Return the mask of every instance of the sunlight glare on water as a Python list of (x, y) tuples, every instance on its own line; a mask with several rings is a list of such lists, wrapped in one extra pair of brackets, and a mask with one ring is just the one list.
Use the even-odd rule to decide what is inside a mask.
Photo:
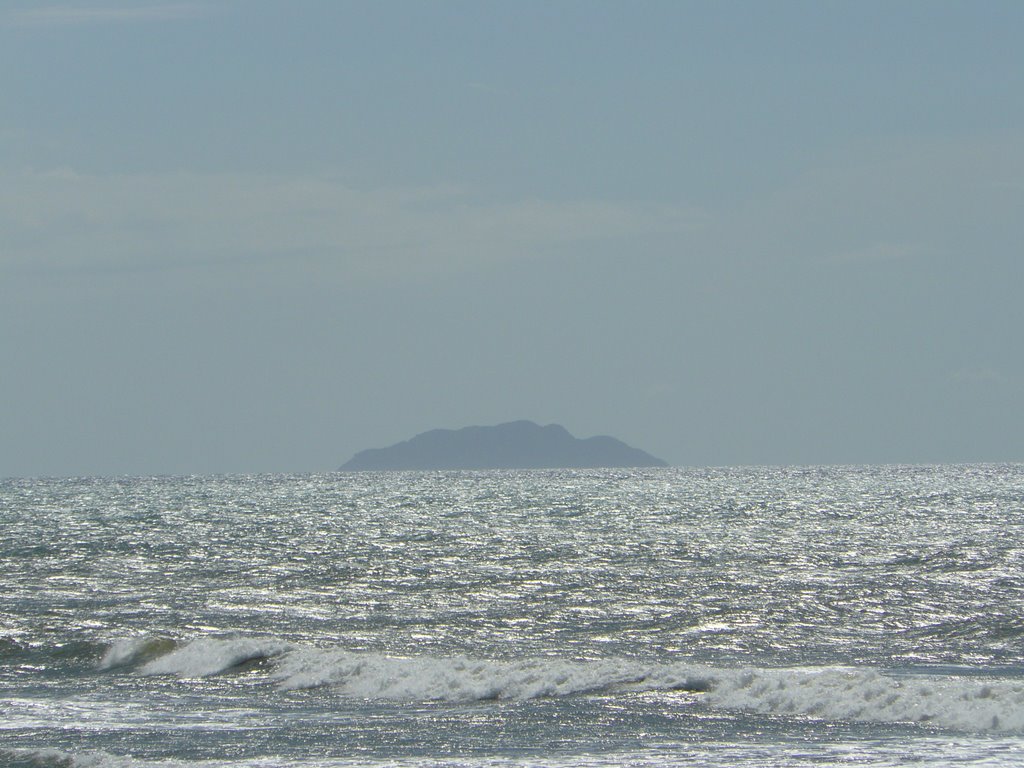
[(0, 565), (4, 577), (0, 717), (10, 758), (31, 765), (98, 764), (231, 765), (666, 765), (898, 764), (901, 760), (1016, 762), (1024, 733), (1024, 634), (1022, 611), (1024, 469), (1019, 464), (934, 467), (843, 467), (423, 473), (5, 481), (0, 487)]

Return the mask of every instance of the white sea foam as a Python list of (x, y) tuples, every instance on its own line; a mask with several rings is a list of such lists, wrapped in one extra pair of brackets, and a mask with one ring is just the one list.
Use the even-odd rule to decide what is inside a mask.
[(144, 664), (139, 670), (145, 675), (172, 674), (187, 678), (204, 677), (223, 673), (248, 661), (262, 659), (278, 655), (292, 647), (289, 643), (272, 638), (229, 637), (225, 638), (198, 638)]
[(630, 693), (678, 690), (702, 694), (707, 706), (773, 715), (870, 722), (912, 722), (965, 731), (1024, 732), (1024, 680), (920, 675), (889, 675), (873, 669), (826, 668), (768, 669), (710, 669), (687, 664), (650, 664), (629, 660), (573, 661), (544, 658), (504, 661), (433, 657), (402, 658), (334, 650), (295, 648), (278, 658), (271, 674), (281, 688), (292, 689), (328, 686), (350, 696), (368, 699), (435, 700), (459, 702), (504, 699), (519, 700), (586, 693)]
[[(273, 674), (282, 688), (289, 689), (330, 686), (351, 696), (372, 699), (471, 701), (498, 699), (526, 700), (544, 696), (559, 696), (610, 689), (617, 686), (639, 689), (650, 686), (651, 667), (631, 661), (602, 661), (580, 662), (542, 658), (507, 661), (479, 660), (465, 658), (421, 657), (405, 658), (353, 653), (339, 650), (296, 649), (280, 659)], [(669, 677), (657, 687), (684, 687), (688, 680)]]
[(713, 669), (684, 663), (656, 664), (627, 659), (579, 661), (543, 657), (512, 660), (490, 660), (459, 657), (402, 657), (296, 645), (273, 638), (198, 638), (177, 647), (165, 640), (135, 639), (112, 644), (99, 666), (108, 669), (148, 659), (138, 669), (145, 675), (171, 674), (190, 679), (224, 673), (249, 660), (272, 659), (269, 675), (279, 688), (286, 690), (329, 687), (345, 695), (368, 700), (449, 701), (524, 700), (589, 693), (611, 694), (677, 690), (700, 694), (708, 707), (775, 715), (808, 717), (826, 720), (925, 724), (963, 731), (1024, 733), (1024, 680), (930, 675), (893, 675), (865, 668)]
[(0, 757), (5, 765), (29, 768), (141, 768), (138, 762), (129, 758), (96, 751), (76, 754), (56, 749), (8, 749), (0, 748)]
[(831, 720), (846, 720), (876, 722), (913, 722), (966, 731), (1024, 732), (1024, 681), (1017, 679), (986, 679), (975, 677), (893, 676), (869, 669), (825, 668), (755, 669), (718, 671), (706, 700), (713, 706), (779, 715), (799, 715)]
[[(696, 762), (690, 745), (669, 745), (635, 752), (564, 754), (524, 757), (483, 755), (469, 757), (405, 756), (385, 759), (315, 756), (292, 757), (276, 756), (268, 757), (194, 760), (168, 759), (144, 759), (93, 752), (76, 755), (58, 750), (0, 750), (0, 760), (7, 760), (16, 768), (608, 768), (661, 768), (692, 767)], [(788, 768), (807, 765), (815, 768), (844, 767), (854, 764), (874, 768), (901, 768), (909, 762), (931, 765), (981, 765), (997, 768), (1020, 765), (1024, 752), (1019, 740), (1001, 741), (988, 738), (978, 741), (951, 741), (947, 739), (923, 739), (915, 741), (912, 747), (897, 743), (875, 743), (867, 754), (863, 744), (851, 742), (781, 745), (709, 743), (698, 764), (708, 768)]]

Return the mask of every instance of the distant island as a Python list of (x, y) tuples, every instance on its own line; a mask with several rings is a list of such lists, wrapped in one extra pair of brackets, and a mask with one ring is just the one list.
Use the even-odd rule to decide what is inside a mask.
[(473, 426), (455, 430), (435, 429), (388, 447), (361, 451), (341, 467), (340, 471), (455, 470), (571, 468), (637, 467), (666, 467), (665, 462), (610, 436), (598, 436), (585, 439), (574, 438), (563, 426), (555, 424), (541, 426), (530, 421), (521, 420), (492, 426)]

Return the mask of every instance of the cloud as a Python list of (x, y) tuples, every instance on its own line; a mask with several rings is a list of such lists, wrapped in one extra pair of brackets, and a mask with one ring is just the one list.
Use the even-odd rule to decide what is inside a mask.
[(826, 262), (834, 264), (870, 264), (884, 262), (900, 261), (917, 257), (925, 250), (919, 244), (888, 242), (877, 242), (870, 245), (824, 257)]
[(204, 7), (190, 3), (170, 3), (151, 5), (134, 5), (123, 7), (104, 6), (85, 7), (65, 5), (37, 7), (10, 12), (6, 17), (6, 22), (10, 25), (23, 26), (64, 26), (89, 24), (163, 21), (194, 17), (203, 14)]
[(365, 272), (387, 272), (460, 268), (489, 261), (540, 256), (562, 248), (632, 240), (640, 236), (679, 233), (701, 225), (701, 213), (682, 205), (661, 205), (595, 200), (554, 201), (541, 199), (483, 202), (466, 189), (451, 186), (361, 190), (327, 178), (234, 174), (85, 175), (68, 169), (0, 175), (0, 230), (5, 232), (5, 250), (0, 256), (0, 267), (17, 271), (178, 268), (220, 260), (296, 259)]
[(467, 84), (468, 89), (481, 93), (492, 95), (506, 95), (505, 91), (489, 84), (477, 81), (472, 81)]
[(992, 367), (985, 366), (974, 368), (962, 368), (950, 374), (949, 378), (955, 383), (974, 388), (983, 388), (1007, 384), (1009, 379), (1000, 371)]
[(993, 138), (933, 141), (899, 138), (868, 146), (858, 144), (840, 148), (770, 189), (715, 217), (721, 240), (711, 245), (716, 251), (749, 255), (749, 260), (838, 269), (884, 270), (891, 267), (957, 261), (999, 259), (1016, 250), (1022, 234), (1019, 193), (1004, 180), (1019, 178), (1024, 170), (1024, 157), (1019, 140)]

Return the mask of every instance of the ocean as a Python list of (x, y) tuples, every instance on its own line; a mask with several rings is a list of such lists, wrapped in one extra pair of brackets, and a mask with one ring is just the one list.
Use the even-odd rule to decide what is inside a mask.
[(774, 766), (1019, 765), (1024, 763), (1024, 464), (1001, 465), (521, 471), (10, 480), (0, 482), (0, 764), (11, 766), (171, 767), (386, 766)]

